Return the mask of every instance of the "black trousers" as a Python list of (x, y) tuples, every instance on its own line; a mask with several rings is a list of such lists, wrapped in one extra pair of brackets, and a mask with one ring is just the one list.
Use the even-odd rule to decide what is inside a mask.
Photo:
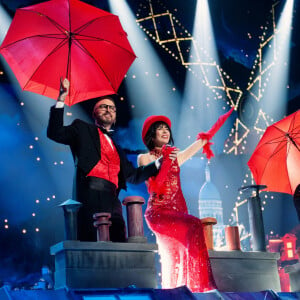
[(93, 225), (93, 214), (103, 212), (111, 213), (111, 219), (112, 224), (110, 227), (110, 240), (114, 242), (126, 242), (126, 228), (124, 219), (122, 213), (122, 207), (117, 194), (116, 186), (112, 183), (103, 179), (95, 177), (87, 177), (81, 174), (77, 174), (76, 181), (75, 192), (76, 200), (82, 203), (82, 207), (79, 209), (78, 218), (78, 229), (77, 227), (78, 240), (83, 241), (97, 241), (97, 233), (96, 229)]

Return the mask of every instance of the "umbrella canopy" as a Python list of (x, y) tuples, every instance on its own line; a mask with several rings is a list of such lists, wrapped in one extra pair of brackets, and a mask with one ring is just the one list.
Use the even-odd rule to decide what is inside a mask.
[(275, 123), (267, 128), (248, 162), (249, 167), (257, 184), (263, 184), (268, 186), (266, 190), (291, 194), (293, 195), (297, 186), (300, 182), (300, 109), (298, 111)]
[(18, 9), (17, 10), (6, 36), (0, 48), (0, 52), (10, 66), (22, 88), (54, 99), (58, 97), (61, 77), (70, 79), (70, 93), (66, 100), (66, 104), (71, 105), (87, 99), (116, 93), (128, 69), (136, 57), (129, 43), (126, 33), (123, 29), (117, 16), (77, 0), (53, 0)]

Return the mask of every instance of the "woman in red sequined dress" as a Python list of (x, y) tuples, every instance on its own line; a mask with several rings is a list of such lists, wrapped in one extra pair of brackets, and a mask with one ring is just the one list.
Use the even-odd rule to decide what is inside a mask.
[(180, 181), (180, 167), (184, 162), (195, 154), (206, 144), (207, 140), (199, 139), (184, 150), (179, 152), (177, 148), (173, 147), (166, 147), (167, 144), (173, 144), (173, 140), (171, 130), (171, 122), (166, 116), (152, 116), (147, 118), (143, 126), (142, 137), (145, 144), (149, 150), (148, 153), (139, 155), (138, 160), (138, 166), (146, 165), (163, 155), (163, 162), (159, 173), (156, 177), (152, 177), (147, 181), (147, 185), (150, 196), (145, 214), (146, 221), (150, 229), (155, 233), (161, 259), (162, 277), (162, 288), (174, 288), (180, 286), (185, 285), (193, 292), (202, 292), (216, 289), (204, 236), (201, 220), (189, 214), (184, 197), (182, 193)]

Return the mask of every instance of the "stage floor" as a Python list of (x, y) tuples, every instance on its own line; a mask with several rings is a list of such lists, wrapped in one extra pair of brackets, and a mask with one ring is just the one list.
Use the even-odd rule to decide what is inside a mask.
[(252, 293), (242, 292), (244, 293), (226, 292), (220, 292), (216, 291), (205, 293), (192, 293), (187, 287), (183, 286), (175, 289), (139, 289), (132, 287), (121, 289), (106, 289), (70, 290), (65, 289), (51, 290), (9, 290), (3, 286), (0, 290), (0, 300), (48, 300), (52, 299), (59, 300), (169, 300), (183, 300), (187, 299), (196, 300), (200, 299), (207, 300), (228, 300), (232, 299), (237, 300), (272, 300), (274, 299), (279, 300), (300, 299), (300, 292), (288, 293), (276, 293), (272, 291), (264, 291)]

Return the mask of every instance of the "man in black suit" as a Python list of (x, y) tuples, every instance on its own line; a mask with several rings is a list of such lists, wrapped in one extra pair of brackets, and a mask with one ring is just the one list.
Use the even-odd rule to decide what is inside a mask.
[(73, 198), (82, 203), (81, 207), (78, 214), (78, 239), (82, 241), (96, 241), (96, 230), (93, 226), (93, 221), (92, 217), (94, 213), (103, 212), (107, 212), (111, 213), (110, 240), (117, 242), (124, 242), (126, 239), (126, 234), (125, 223), (122, 214), (122, 208), (118, 196), (120, 189), (126, 189), (126, 181), (136, 184), (140, 183), (157, 174), (159, 165), (158, 161), (141, 168), (136, 168), (129, 162), (121, 148), (115, 143), (109, 135), (112, 126), (116, 120), (116, 107), (113, 98), (109, 96), (101, 97), (94, 107), (93, 116), (95, 120), (95, 124), (89, 124), (81, 120), (77, 119), (69, 126), (64, 126), (63, 122), (64, 108), (64, 101), (69, 91), (69, 81), (65, 79), (61, 84), (61, 90), (56, 105), (51, 108), (49, 122), (47, 130), (47, 136), (56, 142), (65, 144), (70, 146), (74, 160), (76, 169), (73, 188)]

